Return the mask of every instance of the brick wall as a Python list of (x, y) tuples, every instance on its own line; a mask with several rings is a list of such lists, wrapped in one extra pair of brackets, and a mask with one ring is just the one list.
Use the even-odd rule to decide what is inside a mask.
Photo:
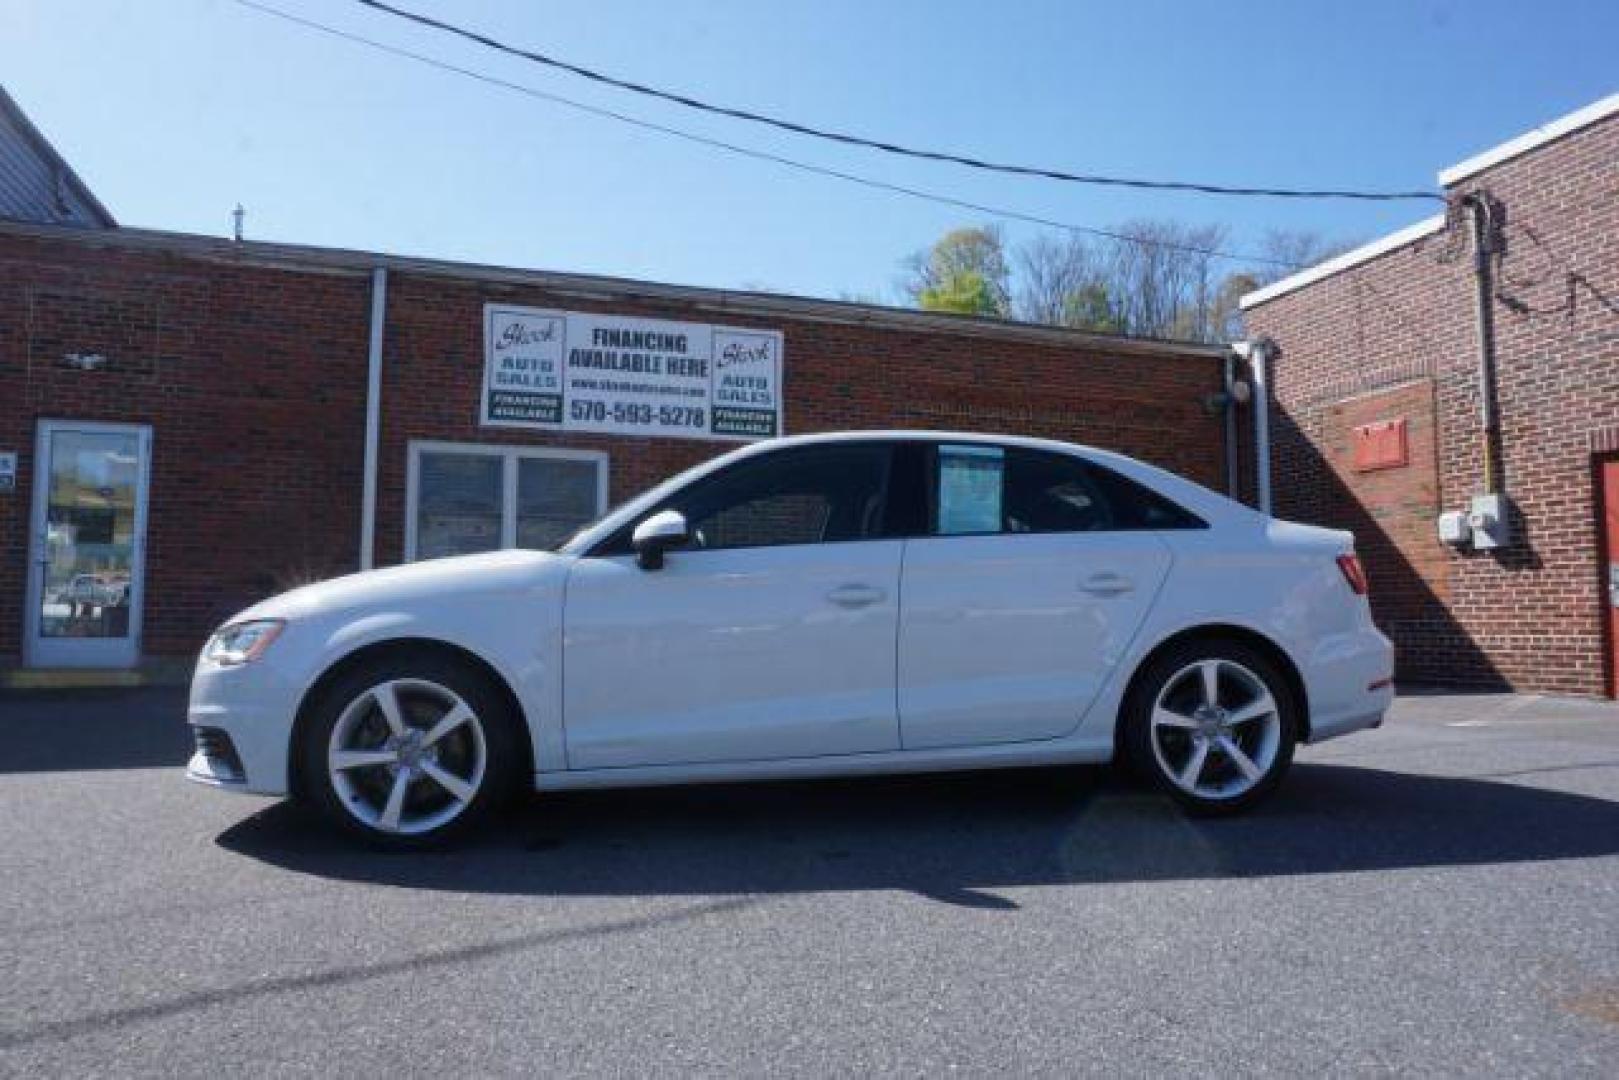
[(1124, 451), (1224, 490), (1222, 425), (1203, 402), (1220, 387), (1220, 366), (1210, 357), (1113, 356), (1078, 348), (777, 318), (761, 319), (710, 314), (667, 303), (593, 304), (539, 289), (396, 275), (390, 285), (385, 353), (378, 521), (378, 564), (402, 559), (408, 443), (417, 439), (564, 446), (609, 453), (609, 502), (620, 503), (673, 473), (736, 447), (734, 443), (534, 432), (480, 427), (477, 422), (482, 358), (482, 312), (485, 301), (582, 311), (608, 311), (645, 317), (707, 321), (782, 330), (786, 348), (784, 423), (789, 434), (884, 427), (1000, 431), (1073, 440)]
[[(1457, 193), (1484, 188), (1505, 207), (1507, 248), (1494, 307), (1504, 480), (1517, 509), (1518, 543), (1499, 552), (1454, 551), (1438, 543), (1432, 520), (1439, 509), (1461, 509), (1483, 487), (1472, 261), (1464, 223), (1250, 308), (1247, 330), (1274, 338), (1283, 352), (1276, 366), (1275, 502), (1281, 515), (1357, 529), (1368, 557), (1378, 619), (1398, 642), (1403, 677), (1454, 684), (1588, 694), (1605, 693), (1604, 593), (1597, 535), (1593, 451), (1619, 424), (1619, 118), (1613, 117), (1471, 177)], [(1413, 422), (1412, 466), (1388, 473), (1356, 475), (1333, 465), (1351, 426), (1398, 411)], [(1438, 480), (1432, 502), (1414, 431), (1430, 397)]]
[[(219, 618), (303, 575), (323, 575), (355, 564), (364, 405), (368, 283), (363, 277), (273, 272), (7, 236), (0, 239), (0, 448), (19, 451), (18, 491), (0, 497), (0, 656), (20, 651), (36, 424), (46, 418), (151, 424), (153, 430), (144, 644), (151, 654), (190, 653)], [(60, 359), (69, 352), (105, 354), (110, 363), (99, 372), (71, 371)]]
[[(35, 434), (40, 418), (146, 423), (154, 427), (144, 646), (149, 655), (190, 653), (219, 621), (245, 604), (303, 579), (331, 575), (357, 566), (370, 288), (365, 267), (275, 266), (232, 258), (228, 246), (185, 255), (122, 244), (113, 233), (91, 242), (0, 232), (0, 448), (20, 451), (18, 491), (0, 497), (0, 659), (20, 652)], [(398, 271), (390, 275), (385, 335), (376, 556), (380, 565), (402, 558), (408, 444), (414, 439), (598, 449), (609, 453), (609, 497), (614, 503), (736, 444), (517, 431), (476, 424), (482, 369), (482, 307), (488, 301), (767, 327), (785, 333), (785, 423), (790, 434), (843, 428), (926, 427), (1018, 432), (1084, 441), (1137, 454), (1221, 490), (1225, 484), (1221, 420), (1203, 404), (1220, 385), (1219, 363), (1204, 354), (1146, 355), (999, 336), (716, 313), (672, 300), (601, 303), (526, 285)], [(66, 352), (101, 352), (111, 359), (103, 372), (74, 372), (60, 362)]]

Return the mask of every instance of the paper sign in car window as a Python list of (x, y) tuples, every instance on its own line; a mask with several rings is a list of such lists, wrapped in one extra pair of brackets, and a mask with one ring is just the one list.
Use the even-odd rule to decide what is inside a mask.
[(939, 479), (938, 530), (941, 535), (952, 535), (999, 532), (1001, 527), (1004, 451), (995, 447), (963, 446), (942, 446), (939, 451)]

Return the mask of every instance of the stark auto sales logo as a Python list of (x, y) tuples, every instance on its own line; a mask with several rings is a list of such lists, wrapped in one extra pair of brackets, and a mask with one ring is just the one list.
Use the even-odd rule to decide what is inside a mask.
[(723, 345), (716, 363), (718, 369), (724, 369), (739, 365), (748, 365), (764, 363), (773, 363), (773, 339), (764, 337), (731, 340)]

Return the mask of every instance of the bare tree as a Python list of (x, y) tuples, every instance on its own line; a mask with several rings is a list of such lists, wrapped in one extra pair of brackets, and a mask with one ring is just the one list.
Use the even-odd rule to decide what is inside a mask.
[(1353, 242), (1332, 240), (1313, 230), (1272, 229), (1267, 231), (1261, 245), (1260, 255), (1270, 261), (1252, 272), (1259, 285), (1269, 284), (1304, 269), (1310, 268), (1347, 251), (1357, 245)]
[(1122, 331), (1138, 336), (1207, 340), (1212, 333), (1209, 326), (1216, 290), (1214, 251), (1225, 241), (1226, 229), (1221, 225), (1190, 226), (1171, 220), (1136, 219), (1118, 228), (1124, 238), (1114, 243), (1107, 275), (1109, 295), (1114, 298)]
[(1245, 335), (1242, 313), (1240, 302), (1243, 296), (1261, 286), (1258, 278), (1250, 271), (1233, 271), (1223, 279), (1216, 290), (1214, 304), (1209, 317), (1209, 341), (1228, 342), (1241, 340)]
[(1324, 262), (1355, 247), (1357, 243), (1329, 239), (1320, 233), (1310, 230), (1271, 229), (1267, 232), (1260, 246), (1260, 253), (1265, 261), (1254, 266), (1232, 272), (1221, 285), (1212, 319), (1213, 340), (1235, 341), (1246, 335), (1239, 299), (1247, 293)]
[(1015, 258), (1019, 281), (1014, 308), (1017, 317), (1025, 321), (1055, 325), (1077, 325), (1083, 315), (1075, 300), (1089, 287), (1098, 282), (1101, 258), (1079, 234), (1070, 234), (1060, 237), (1042, 233), (1018, 249)]

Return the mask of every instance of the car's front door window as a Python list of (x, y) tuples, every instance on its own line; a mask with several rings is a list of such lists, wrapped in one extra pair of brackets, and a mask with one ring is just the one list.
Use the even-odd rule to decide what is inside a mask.
[(835, 542), (873, 538), (880, 535), (890, 456), (886, 447), (875, 445), (850, 445), (779, 452), (742, 465), (698, 489), (689, 499), (676, 498), (673, 504), (685, 514), (692, 531), (694, 546), (713, 549)]
[[(746, 460), (690, 485), (647, 513), (673, 509), (686, 516), (692, 538), (689, 549), (718, 550), (843, 542), (878, 538), (888, 535), (887, 513), (893, 444), (871, 442), (793, 448)], [(621, 530), (594, 551), (595, 555), (629, 555), (631, 526)]]

